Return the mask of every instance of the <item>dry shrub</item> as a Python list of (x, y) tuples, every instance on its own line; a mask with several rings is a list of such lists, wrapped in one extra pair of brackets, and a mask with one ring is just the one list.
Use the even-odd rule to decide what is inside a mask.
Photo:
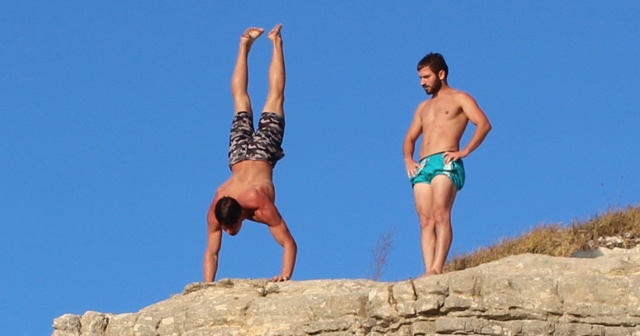
[[(455, 271), (477, 266), (484, 263), (500, 259), (508, 256), (529, 253), (543, 254), (553, 256), (568, 257), (580, 250), (592, 250), (602, 246), (613, 247), (632, 248), (640, 243), (640, 206), (636, 205), (620, 210), (611, 209), (604, 213), (584, 222), (574, 222), (568, 227), (557, 224), (541, 224), (532, 230), (516, 238), (505, 239), (492, 246), (485, 248), (481, 248), (474, 252), (467, 254), (455, 256), (445, 266), (445, 271)], [(619, 237), (618, 242), (613, 244), (607, 241), (605, 237)]]
[(386, 233), (380, 236), (376, 243), (374, 247), (371, 251), (373, 259), (371, 263), (371, 268), (372, 272), (371, 279), (378, 282), (381, 278), (385, 267), (388, 261), (389, 256), (393, 247), (393, 244), (395, 232), (395, 228), (390, 228)]

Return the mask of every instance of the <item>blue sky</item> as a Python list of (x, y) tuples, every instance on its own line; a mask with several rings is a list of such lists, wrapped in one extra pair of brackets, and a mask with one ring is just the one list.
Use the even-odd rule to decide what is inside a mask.
[[(314, 2), (284, 1), (272, 5), (262, 1), (220, 3), (164, 1), (29, 1), (0, 3), (0, 204), (0, 266), (0, 309), (8, 335), (50, 335), (52, 319), (65, 313), (81, 314), (88, 310), (116, 313), (132, 312), (179, 292), (189, 283), (200, 281), (206, 229), (205, 215), (216, 187), (230, 175), (225, 158), (232, 111), (229, 81), (240, 35), (248, 25), (269, 28), (282, 22), (287, 71), (285, 157), (274, 170), (278, 206), (299, 245), (295, 280), (370, 277), (371, 250), (379, 237), (393, 229), (393, 248), (382, 278), (387, 281), (405, 280), (423, 273), (418, 224), (400, 145), (418, 103), (427, 97), (421, 87), (414, 66), (428, 51), (442, 52), (450, 67), (449, 84), (473, 95), (494, 126), (483, 145), (466, 159), (467, 181), (453, 208), (454, 240), (451, 254), (468, 252), (520, 234), (542, 223), (566, 223), (587, 219), (610, 208), (639, 204), (640, 188), (638, 71), (640, 63), (640, 4), (636, 1), (331, 1)], [(247, 223), (237, 237), (224, 236), (218, 278), (267, 278), (279, 272), (281, 251), (264, 226)], [(250, 56), (250, 92), (257, 111), (264, 101), (271, 44), (263, 37), (255, 43)], [(463, 145), (474, 129), (469, 126)]]

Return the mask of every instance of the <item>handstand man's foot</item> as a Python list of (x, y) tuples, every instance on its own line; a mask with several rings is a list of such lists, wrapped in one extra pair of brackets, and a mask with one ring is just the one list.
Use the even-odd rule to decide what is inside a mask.
[(247, 46), (248, 47), (250, 47), (255, 40), (260, 36), (263, 34), (264, 30), (263, 28), (249, 27), (241, 36), (241, 43)]
[(275, 42), (279, 40), (281, 40), (281, 32), (282, 24), (278, 24), (268, 33), (268, 37), (271, 41)]

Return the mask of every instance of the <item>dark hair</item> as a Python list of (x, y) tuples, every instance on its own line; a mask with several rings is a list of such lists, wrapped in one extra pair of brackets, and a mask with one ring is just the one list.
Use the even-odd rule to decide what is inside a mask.
[(425, 67), (429, 67), (437, 76), (440, 70), (445, 70), (445, 78), (447, 78), (449, 72), (448, 67), (442, 55), (438, 53), (430, 53), (425, 56), (418, 62), (417, 69), (419, 71)]
[(216, 202), (215, 211), (215, 216), (221, 226), (227, 226), (235, 224), (238, 220), (242, 212), (242, 208), (238, 201), (231, 197), (225, 196)]

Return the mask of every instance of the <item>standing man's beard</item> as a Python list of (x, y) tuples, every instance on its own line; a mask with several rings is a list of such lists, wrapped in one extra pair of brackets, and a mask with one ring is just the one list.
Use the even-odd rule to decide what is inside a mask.
[(431, 86), (423, 85), (423, 88), (428, 95), (432, 95), (440, 90), (442, 83), (440, 80), (438, 80)]

